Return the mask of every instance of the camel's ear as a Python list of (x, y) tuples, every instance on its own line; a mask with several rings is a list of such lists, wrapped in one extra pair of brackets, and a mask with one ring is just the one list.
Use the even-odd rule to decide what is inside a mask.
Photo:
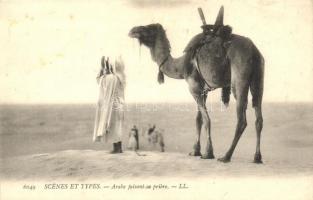
[(103, 56), (101, 60), (101, 67), (104, 68), (105, 68), (105, 56)]
[(221, 7), (218, 14), (214, 25), (217, 26), (223, 26), (223, 20), (224, 12), (224, 8), (222, 5)]

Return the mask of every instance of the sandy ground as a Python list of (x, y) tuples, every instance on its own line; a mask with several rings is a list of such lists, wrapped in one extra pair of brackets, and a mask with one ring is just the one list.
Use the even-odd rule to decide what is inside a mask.
[[(1, 199), (18, 199), (22, 197), (26, 199), (67, 199), (71, 198), (80, 199), (90, 198), (96, 199), (188, 199), (231, 200), (235, 199), (246, 200), (268, 200), (272, 199), (299, 200), (312, 199), (313, 195), (312, 185), (313, 181), (312, 168), (304, 168), (300, 169), (281, 163), (275, 163), (255, 164), (242, 159), (237, 159), (229, 164), (221, 163), (215, 160), (202, 160), (197, 157), (191, 157), (184, 154), (171, 152), (165, 153), (146, 151), (140, 152), (141, 156), (131, 151), (126, 151), (122, 154), (114, 155), (110, 154), (106, 151), (90, 150), (69, 150), (52, 153), (27, 155), (3, 159), (4, 164), (2, 169), (4, 181), (1, 183), (2, 191), (0, 195)], [(45, 189), (46, 185), (50, 187), (60, 187), (56, 185), (65, 185), (69, 188), (71, 184), (78, 184), (80, 188), (75, 190), (65, 189)], [(92, 184), (99, 185), (100, 189), (81, 189), (83, 184)], [(135, 189), (142, 186), (151, 185), (153, 189)], [(124, 185), (125, 189), (112, 189), (115, 185)], [(25, 185), (35, 187), (33, 190), (25, 189)], [(180, 185), (184, 185), (182, 190)]]
[[(157, 148), (152, 148), (144, 137), (140, 136), (140, 148), (147, 156), (138, 156), (133, 152), (126, 152), (121, 155), (113, 156), (107, 153), (112, 148), (110, 144), (91, 142), (95, 111), (93, 105), (19, 106), (0, 106), (1, 112), (1, 156), (2, 176), (6, 179), (49, 179), (70, 178), (83, 180), (100, 176), (109, 178), (159, 176), (163, 177), (192, 176), (197, 177), (227, 175), (234, 177), (243, 176), (268, 176), (313, 175), (313, 112), (312, 114), (313, 104), (264, 104), (263, 108), (264, 122), (261, 145), (264, 165), (256, 165), (252, 163), (255, 150), (256, 140), (254, 122), (254, 110), (249, 106), (247, 112), (248, 125), (236, 148), (231, 163), (223, 164), (215, 160), (203, 160), (187, 156), (192, 149), (195, 136), (195, 106), (191, 104), (136, 104), (127, 107), (123, 141), (124, 150), (127, 144), (128, 131), (135, 123), (140, 129), (150, 123), (155, 123), (157, 127), (165, 129), (164, 136), (166, 153), (160, 153)], [(229, 147), (233, 138), (235, 123), (235, 106), (231, 105), (227, 110), (220, 110), (220, 104), (208, 104), (212, 123), (212, 134), (215, 157), (222, 157)], [(202, 150), (204, 150), (206, 139), (206, 134), (202, 132)]]
[[(143, 183), (170, 184), (172, 179), (173, 184), (186, 183), (190, 186), (186, 192), (172, 190), (162, 191), (151, 196), (151, 191), (139, 190), (130, 194), (137, 199), (161, 199), (202, 199), (206, 195), (209, 200), (216, 199), (245, 199), (249, 200), (258, 199), (313, 199), (313, 122), (313, 104), (264, 104), (264, 126), (261, 145), (264, 164), (260, 165), (252, 163), (255, 147), (254, 112), (250, 105), (247, 112), (248, 126), (239, 143), (233, 156), (231, 163), (221, 163), (216, 160), (203, 160), (198, 157), (189, 157), (188, 152), (192, 149), (195, 133), (195, 108), (193, 104), (183, 105), (175, 105), (132, 105), (126, 112), (125, 132), (123, 140), (124, 149), (127, 143), (127, 131), (135, 124), (140, 128), (150, 123), (154, 123), (160, 128), (164, 129), (165, 148), (166, 152), (162, 153), (150, 146), (144, 138), (140, 136), (140, 153), (147, 156), (139, 156), (133, 152), (125, 150), (123, 154), (116, 155), (108, 154), (111, 144), (97, 143), (91, 143), (94, 115), (94, 107), (90, 105), (20, 106), (0, 106), (1, 127), (0, 131), (1, 153), (0, 165), (1, 179), (0, 199), (20, 199), (21, 195), (35, 199), (67, 199), (83, 194), (83, 191), (46, 191), (41, 188), (47, 183), (61, 183), (65, 181), (77, 183), (85, 182), (100, 183)], [(229, 147), (234, 134), (235, 120), (235, 109), (232, 104), (228, 110), (220, 110), (220, 104), (209, 106), (212, 123), (212, 133), (214, 149), (216, 158), (223, 156)], [(108, 195), (114, 199), (128, 199), (129, 191), (121, 191), (101, 190), (100, 194), (92, 192), (87, 195), (95, 195), (93, 199), (104, 199)], [(22, 188), (25, 183), (39, 183), (34, 185), (42, 189), (31, 192)], [(205, 134), (202, 134), (202, 147), (205, 147)]]
[[(16, 194), (16, 198), (12, 195), (1, 199), (20, 199), (20, 194), (31, 195), (40, 193), (28, 193), (21, 189), (24, 183), (44, 182), (36, 187), (42, 187), (46, 183), (58, 183), (66, 181), (75, 182), (92, 182), (96, 183), (112, 181), (132, 183), (132, 182), (145, 183), (161, 179), (160, 183), (167, 183), (173, 179), (175, 184), (183, 181), (189, 184), (190, 188), (187, 193), (171, 191), (179, 199), (203, 199), (203, 195), (200, 195), (199, 190), (212, 199), (278, 199), (282, 196), (286, 199), (313, 199), (313, 122), (313, 104), (264, 104), (264, 126), (261, 145), (264, 164), (260, 165), (252, 163), (256, 141), (254, 123), (254, 112), (250, 105), (247, 112), (248, 126), (239, 143), (233, 156), (231, 163), (221, 163), (216, 160), (203, 160), (198, 157), (191, 157), (187, 154), (192, 149), (195, 133), (195, 108), (194, 104), (182, 105), (170, 105), (133, 105), (126, 111), (125, 132), (123, 140), (124, 150), (127, 143), (128, 130), (135, 124), (140, 128), (150, 123), (154, 123), (160, 128), (164, 129), (165, 148), (166, 152), (162, 153), (148, 145), (146, 140), (140, 135), (140, 152), (147, 156), (139, 156), (133, 152), (126, 150), (123, 154), (112, 155), (107, 152), (113, 147), (109, 144), (91, 142), (95, 111), (93, 105), (17, 106), (0, 106), (1, 130), (1, 160), (1, 183), (2, 197), (8, 194)], [(212, 132), (214, 151), (216, 158), (223, 156), (228, 149), (234, 134), (235, 120), (235, 109), (232, 104), (227, 110), (220, 110), (220, 104), (209, 106), (212, 123)], [(44, 198), (30, 198), (33, 199), (48, 199), (54, 197), (50, 192), (44, 191)], [(146, 199), (143, 191), (137, 191), (138, 199)], [(104, 195), (115, 195), (110, 191), (101, 191), (100, 198)], [(205, 146), (205, 134), (202, 134), (202, 151)], [(114, 199), (122, 198), (121, 190)], [(67, 191), (63, 194), (67, 197), (71, 194)], [(166, 195), (162, 198), (168, 199)]]
[(255, 164), (246, 160), (238, 159), (230, 163), (221, 163), (216, 160), (204, 160), (197, 157), (191, 157), (187, 155), (179, 153), (165, 153), (145, 151), (139, 153), (146, 156), (138, 156), (134, 151), (126, 151), (121, 154), (111, 154), (106, 151), (88, 150), (68, 150), (53, 153), (41, 154), (37, 154), (4, 159), (2, 167), (3, 178), (11, 180), (46, 180), (50, 181), (55, 180), (62, 180), (66, 179), (70, 180), (85, 181), (96, 179), (115, 179), (155, 177), (178, 177), (182, 178), (199, 177), (239, 177), (256, 177), (260, 178), (273, 177), (284, 177), (307, 176), (311, 177), (313, 182), (313, 175), (311, 166), (304, 168), (300, 171), (292, 166), (288, 166), (283, 163), (275, 163)]

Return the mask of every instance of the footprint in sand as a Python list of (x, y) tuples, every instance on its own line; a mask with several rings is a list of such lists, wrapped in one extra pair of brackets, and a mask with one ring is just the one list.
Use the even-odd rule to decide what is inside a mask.
[(59, 167), (57, 168), (56, 168), (52, 171), (60, 171), (64, 168)]
[(55, 159), (51, 157), (50, 157), (46, 158), (44, 158), (43, 161), (51, 161)]
[(75, 175), (77, 170), (79, 169), (75, 168), (71, 168), (73, 167), (69, 168), (70, 173), (69, 171), (66, 175), (67, 176), (74, 176)]
[(71, 171), (77, 171), (79, 169), (75, 168), (72, 168), (72, 167), (68, 169)]
[(31, 156), (34, 158), (35, 158), (48, 156), (48, 154), (37, 154), (35, 155)]
[(65, 163), (65, 161), (61, 160), (59, 160), (55, 162), (57, 165), (60, 165)]
[(71, 176), (75, 175), (71, 172), (69, 173), (67, 173), (66, 176)]

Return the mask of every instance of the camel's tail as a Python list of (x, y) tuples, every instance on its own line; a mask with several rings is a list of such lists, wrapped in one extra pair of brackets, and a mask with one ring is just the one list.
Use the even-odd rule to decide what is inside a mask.
[(222, 90), (221, 97), (222, 101), (226, 107), (227, 106), (228, 106), (230, 100), (231, 88), (230, 86), (226, 86), (228, 87), (223, 87)]
[(263, 93), (264, 83), (264, 59), (258, 50), (257, 50), (252, 60), (254, 69), (252, 75), (252, 77), (250, 85), (250, 91), (252, 95), (252, 105), (253, 107), (257, 107), (261, 106), (262, 102)]

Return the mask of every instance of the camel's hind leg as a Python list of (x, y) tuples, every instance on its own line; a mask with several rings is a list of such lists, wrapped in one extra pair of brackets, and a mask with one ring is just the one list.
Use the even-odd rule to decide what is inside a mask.
[(255, 111), (256, 119), (255, 124), (257, 136), (256, 150), (254, 158), (254, 163), (262, 163), (262, 158), (260, 148), (261, 133), (263, 126), (263, 119), (262, 114), (261, 105), (255, 107)]
[(255, 112), (256, 118), (255, 125), (257, 137), (256, 150), (254, 158), (254, 162), (257, 163), (262, 163), (262, 158), (260, 148), (261, 133), (263, 126), (262, 105), (263, 88), (264, 76), (264, 69), (263, 64), (264, 66), (264, 61), (261, 59), (262, 62), (259, 63), (252, 77), (252, 81), (250, 87), (250, 91), (252, 95), (252, 102), (254, 109), (255, 107)]
[(241, 83), (243, 84), (236, 84), (234, 89), (236, 89), (233, 91), (236, 91), (234, 95), (236, 96), (236, 100), (237, 122), (235, 134), (233, 141), (229, 149), (225, 155), (224, 157), (217, 159), (220, 161), (225, 162), (229, 162), (231, 159), (232, 155), (239, 140), (247, 125), (246, 116), (247, 100), (249, 85), (245, 83)]

